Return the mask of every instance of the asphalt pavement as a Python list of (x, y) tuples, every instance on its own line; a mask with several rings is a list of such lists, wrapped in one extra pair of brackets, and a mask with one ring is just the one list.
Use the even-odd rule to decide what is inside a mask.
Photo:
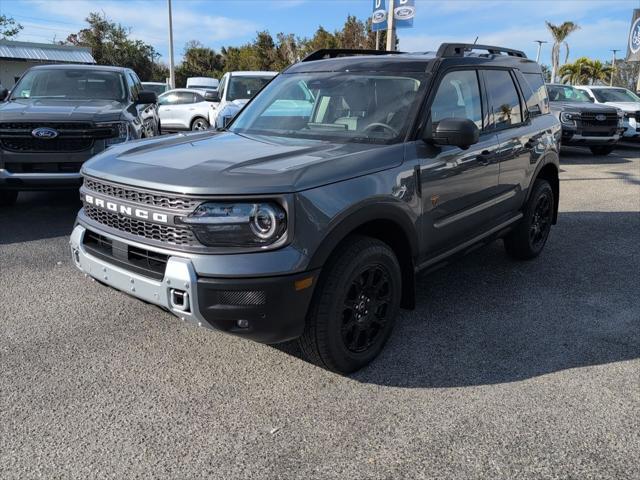
[(499, 241), (419, 280), (417, 310), (402, 313), (390, 343), (376, 362), (351, 377), (340, 377), (304, 362), (293, 344), (274, 348), (188, 325), (161, 310), (85, 278), (70, 263), (67, 241), (79, 205), (77, 193), (24, 193), (15, 207), (0, 210), (0, 479), (55, 478), (384, 479), (487, 478), (640, 479), (640, 146), (627, 146), (606, 157), (594, 157), (587, 150), (568, 149), (562, 159), (560, 216), (542, 256), (525, 264), (508, 259)]

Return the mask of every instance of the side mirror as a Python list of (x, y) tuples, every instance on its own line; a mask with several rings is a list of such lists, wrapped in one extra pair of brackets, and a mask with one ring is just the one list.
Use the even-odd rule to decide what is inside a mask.
[(425, 140), (438, 145), (449, 145), (456, 146), (462, 149), (467, 149), (472, 145), (478, 143), (479, 139), (479, 130), (475, 123), (469, 119), (455, 118), (446, 118), (439, 121), (429, 136)]
[(218, 91), (208, 91), (204, 93), (204, 98), (206, 101), (213, 102), (220, 102), (220, 98), (219, 93)]
[(9, 92), (7, 89), (4, 89), (0, 90), (0, 101), (5, 101), (5, 100), (8, 96)]
[(136, 102), (137, 104), (141, 104), (144, 105), (157, 103), (157, 95), (154, 91), (143, 90), (138, 93), (138, 98)]

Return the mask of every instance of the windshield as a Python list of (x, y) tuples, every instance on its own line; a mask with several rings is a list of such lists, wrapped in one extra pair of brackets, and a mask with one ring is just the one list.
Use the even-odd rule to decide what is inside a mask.
[(227, 97), (228, 101), (247, 99), (251, 98), (268, 83), (273, 77), (269, 76), (267, 77), (245, 76), (231, 76), (229, 81)]
[(549, 95), (550, 101), (575, 102), (592, 102), (589, 98), (586, 93), (570, 86), (548, 85), (547, 87)]
[(389, 143), (399, 140), (406, 131), (421, 92), (425, 84), (425, 75), (418, 73), (407, 73), (400, 76), (374, 73), (314, 72), (315, 73), (281, 74), (263, 90), (238, 116), (229, 130), (238, 133), (249, 133), (324, 140)]
[(600, 102), (640, 102), (640, 97), (639, 97), (630, 91), (622, 88), (610, 88), (606, 89), (592, 89), (592, 92), (596, 98)]
[(119, 72), (82, 69), (39, 69), (29, 71), (23, 76), (13, 90), (12, 99), (20, 99), (24, 98), (39, 99), (47, 98), (54, 99), (93, 100), (107, 100), (124, 101), (127, 96), (123, 77)]
[(142, 83), (143, 90), (150, 91), (151, 91), (159, 95), (167, 91), (167, 85), (163, 84), (156, 84)]

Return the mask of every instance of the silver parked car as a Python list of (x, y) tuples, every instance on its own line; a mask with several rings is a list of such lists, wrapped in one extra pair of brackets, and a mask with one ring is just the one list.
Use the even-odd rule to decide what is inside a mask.
[(212, 101), (217, 99), (213, 91), (198, 89), (187, 88), (169, 90), (158, 97), (159, 113), (161, 123), (163, 131), (204, 130), (209, 129), (209, 115), (213, 105)]

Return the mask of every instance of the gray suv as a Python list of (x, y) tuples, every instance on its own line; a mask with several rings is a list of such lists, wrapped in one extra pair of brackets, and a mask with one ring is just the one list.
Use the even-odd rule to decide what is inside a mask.
[(443, 44), (436, 53), (412, 54), (373, 51), (321, 50), (285, 70), (247, 104), (225, 131), (182, 134), (112, 147), (83, 165), (82, 207), (70, 240), (72, 258), (78, 268), (98, 281), (165, 309), (189, 322), (269, 344), (298, 339), (306, 359), (336, 372), (349, 373), (375, 359), (389, 337), (400, 308), (414, 308), (416, 272), (435, 269), (453, 258), (500, 237), (510, 255), (520, 260), (539, 256), (557, 217), (559, 189), (558, 176), (559, 122), (550, 112), (540, 67), (519, 51), (482, 45)]
[(136, 74), (130, 69), (117, 67), (73, 65), (44, 65), (30, 68), (13, 88), (10, 94), (4, 89), (0, 95), (0, 129), (0, 206), (14, 203), (20, 190), (40, 190), (58, 188), (78, 187), (81, 182), (80, 169), (84, 161), (108, 147), (133, 139), (154, 136), (160, 132), (155, 92), (144, 91)]

